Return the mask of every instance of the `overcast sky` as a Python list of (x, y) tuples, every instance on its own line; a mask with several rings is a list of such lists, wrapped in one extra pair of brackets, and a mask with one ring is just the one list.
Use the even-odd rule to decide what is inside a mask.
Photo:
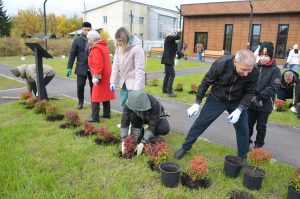
[[(87, 10), (91, 9), (112, 1), (113, 0), (47, 0), (46, 5), (46, 13), (53, 12), (57, 15), (61, 15), (64, 14), (68, 16), (68, 17), (72, 16), (76, 13), (79, 17), (83, 17), (81, 12), (84, 10), (84, 3)], [(32, 7), (36, 9), (36, 10), (40, 8), (43, 10), (43, 4), (45, 0), (3, 0), (4, 7), (7, 11), (8, 15), (12, 16), (17, 14), (18, 10), (23, 9), (27, 9)], [(186, 4), (199, 3), (210, 2), (231, 1), (233, 0), (151, 0), (151, 4), (168, 8), (172, 8), (174, 9), (176, 4), (179, 8), (180, 4)], [(139, 0), (142, 2), (149, 4), (149, 0)]]

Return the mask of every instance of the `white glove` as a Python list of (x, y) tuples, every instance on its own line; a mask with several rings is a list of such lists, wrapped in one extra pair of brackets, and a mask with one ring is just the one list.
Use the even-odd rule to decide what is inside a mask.
[(292, 113), (297, 113), (297, 111), (295, 107), (293, 105), (290, 109), (290, 111), (294, 112)]
[(137, 153), (137, 156), (141, 155), (143, 151), (144, 145), (145, 144), (142, 143), (138, 144), (134, 151), (138, 152)]
[(125, 146), (124, 141), (122, 141), (121, 148), (122, 155), (124, 155), (125, 151)]
[(114, 94), (115, 90), (115, 86), (112, 82), (110, 85), (110, 89)]
[(97, 78), (93, 77), (92, 80), (93, 84), (96, 85), (99, 81)]
[(191, 106), (191, 107), (187, 109), (187, 115), (190, 117), (195, 116), (193, 115), (197, 114), (198, 110), (199, 112), (200, 105), (195, 103)]
[(238, 108), (234, 110), (227, 118), (227, 122), (230, 124), (234, 124), (238, 121), (240, 116), (242, 112), (240, 108)]

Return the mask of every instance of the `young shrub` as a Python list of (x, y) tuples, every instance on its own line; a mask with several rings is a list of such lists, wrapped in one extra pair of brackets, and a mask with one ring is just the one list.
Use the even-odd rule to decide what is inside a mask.
[(85, 134), (90, 135), (94, 134), (96, 130), (96, 129), (93, 125), (92, 123), (88, 122), (84, 122), (84, 130)]
[(59, 115), (59, 109), (56, 107), (49, 104), (46, 108), (46, 116), (49, 117), (57, 117), (55, 116)]
[(21, 92), (19, 99), (22, 100), (26, 100), (31, 97), (32, 97), (32, 96), (31, 92), (23, 92), (22, 94)]
[(108, 142), (111, 138), (112, 136), (108, 129), (106, 128), (99, 128), (97, 132), (98, 138), (100, 141)]
[(164, 142), (158, 142), (160, 143), (152, 144), (147, 144), (145, 147), (145, 153), (149, 155), (151, 160), (155, 165), (159, 165), (160, 163), (165, 162), (170, 154), (170, 150), (168, 145)]
[(40, 100), (42, 101), (38, 101), (35, 105), (35, 113), (40, 113), (44, 114), (46, 113), (46, 109), (48, 105), (49, 107), (49, 102), (46, 100)]
[(71, 111), (66, 111), (65, 114), (65, 116), (68, 122), (74, 126), (79, 126), (80, 124), (80, 119), (77, 112)]
[(183, 83), (179, 83), (176, 85), (176, 89), (175, 90), (179, 92), (183, 91)]
[(38, 98), (37, 98), (33, 96), (31, 97), (29, 97), (26, 101), (26, 105), (25, 103), (26, 108), (33, 108), (38, 101)]
[(198, 85), (196, 83), (192, 83), (191, 86), (191, 91), (188, 93), (193, 94), (197, 93), (197, 91)]
[(285, 106), (286, 102), (286, 101), (280, 99), (276, 99), (275, 101), (276, 109), (279, 113), (280, 112), (284, 111)]
[(150, 85), (153, 86), (158, 86), (158, 80), (159, 82), (158, 78), (152, 78), (154, 79), (150, 80), (151, 81)]
[(260, 165), (264, 164), (269, 163), (272, 157), (272, 153), (262, 148), (253, 148), (248, 154), (249, 159), (251, 162), (255, 167), (255, 169)]
[(135, 152), (136, 151), (134, 151), (137, 145), (137, 143), (133, 136), (130, 135), (128, 136), (124, 139), (124, 155), (130, 158), (130, 157), (134, 156)]
[(199, 156), (195, 156), (188, 165), (188, 171), (190, 178), (191, 176), (192, 181), (201, 180), (206, 176), (208, 172), (207, 163), (203, 158)]
[(296, 191), (300, 193), (300, 167), (298, 167), (295, 171), (293, 175), (291, 177), (289, 181), (288, 186), (295, 190)]

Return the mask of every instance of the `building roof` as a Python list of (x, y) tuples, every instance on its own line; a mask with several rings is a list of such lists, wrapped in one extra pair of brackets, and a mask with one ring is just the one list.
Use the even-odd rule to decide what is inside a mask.
[(168, 16), (171, 17), (175, 18), (179, 17), (175, 14), (173, 13), (175, 12), (170, 12), (162, 10), (154, 9), (155, 8), (150, 8), (150, 9), (160, 15)]
[[(246, 14), (250, 14), (250, 6), (249, 1), (236, 1), (234, 2), (221, 2), (211, 3), (189, 4), (185, 4), (181, 5), (182, 16), (196, 16), (219, 15), (225, 15)], [(268, 14), (289, 13), (300, 13), (300, 0), (252, 0), (253, 14)]]

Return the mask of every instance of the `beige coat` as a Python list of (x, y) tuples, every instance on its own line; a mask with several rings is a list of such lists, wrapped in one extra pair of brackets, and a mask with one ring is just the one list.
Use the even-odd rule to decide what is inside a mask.
[(130, 45), (128, 50), (124, 53), (121, 52), (121, 49), (117, 48), (115, 53), (114, 58), (112, 69), (112, 73), (110, 79), (110, 83), (117, 84), (119, 84), (121, 89), (124, 84), (125, 83), (128, 90), (140, 90), (144, 89), (145, 83), (145, 71), (144, 52), (142, 48), (141, 42), (138, 38), (134, 36), (132, 44)]

